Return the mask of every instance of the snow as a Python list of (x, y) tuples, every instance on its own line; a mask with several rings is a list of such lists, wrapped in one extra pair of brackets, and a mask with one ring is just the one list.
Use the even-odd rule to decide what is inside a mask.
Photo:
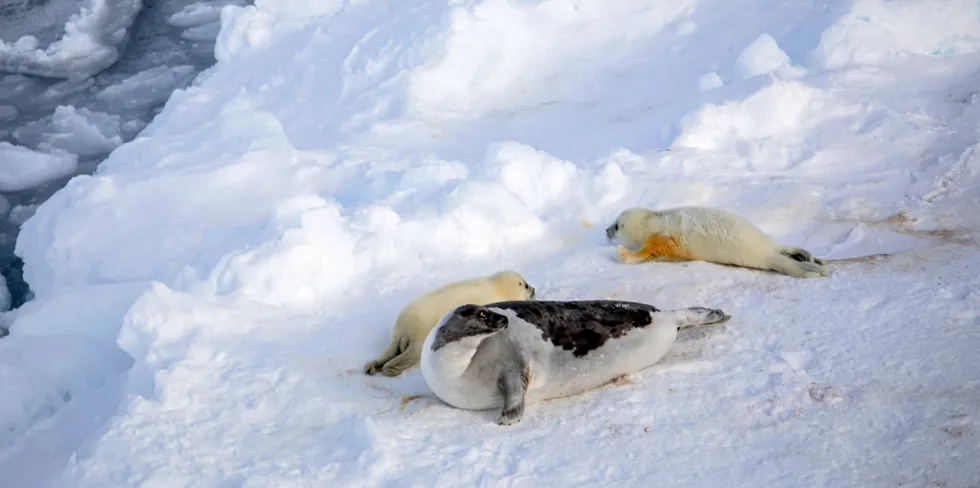
[(708, 91), (723, 86), (724, 84), (723, 80), (714, 72), (709, 72), (701, 76), (698, 80), (698, 86), (701, 91)]
[[(178, 90), (136, 140), (117, 146), (95, 175), (76, 177), (28, 217), (16, 245), (36, 299), (2, 316), (10, 335), (0, 340), (0, 477), (13, 486), (357, 486), (590, 485), (647, 486), (652, 478), (678, 485), (965, 486), (979, 478), (980, 434), (980, 279), (976, 274), (980, 187), (980, 20), (976, 2), (959, 0), (806, 2), (495, 0), (449, 2), (291, 1), (224, 6), (219, 13), (189, 7), (169, 20), (181, 30), (222, 22), (215, 49), (218, 64), (187, 89)], [(530, 405), (521, 423), (504, 429), (493, 422), (497, 413), (454, 410), (433, 397), (416, 367), (397, 378), (366, 377), (360, 368), (387, 344), (389, 327), (401, 306), (436, 285), (505, 268), (519, 269), (544, 299), (614, 298), (644, 301), (665, 308), (708, 305), (734, 316), (724, 327), (690, 331), (660, 364), (588, 394)], [(705, 263), (617, 264), (602, 230), (624, 207), (708, 205), (739, 212), (784, 244), (802, 246), (829, 261), (830, 277), (805, 280)], [(36, 133), (53, 147), (113, 144), (119, 121), (65, 108), (59, 117), (84, 139), (63, 138), (47, 129)], [(162, 83), (179, 72), (158, 70), (127, 80), (133, 87)], [(125, 98), (126, 82), (103, 96)]]
[[(81, 9), (69, 17), (64, 26), (64, 33), (62, 37), (42, 48), (38, 39), (32, 35), (25, 35), (10, 42), (0, 41), (0, 69), (10, 72), (55, 78), (69, 78), (94, 74), (113, 64), (120, 56), (122, 46), (127, 38), (131, 26), (143, 5), (142, 0), (88, 0), (81, 2)], [(31, 10), (32, 14), (50, 14), (49, 10), (64, 11), (73, 6), (78, 9), (77, 3), (59, 0), (37, 11)], [(3, 25), (26, 21), (15, 16), (4, 20)], [(28, 25), (35, 25), (28, 19)]]
[(768, 33), (763, 33), (754, 41), (745, 48), (735, 60), (736, 70), (744, 79), (772, 73), (778, 71), (784, 71), (786, 76), (802, 76), (807, 70), (791, 66), (791, 61), (787, 54), (781, 50), (776, 41)]

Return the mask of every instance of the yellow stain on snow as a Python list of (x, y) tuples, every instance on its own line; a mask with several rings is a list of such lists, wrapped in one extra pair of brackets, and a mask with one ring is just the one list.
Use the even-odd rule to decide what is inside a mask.
[(404, 411), (407, 407), (408, 403), (417, 399), (423, 398), (423, 395), (412, 395), (402, 394), (400, 404), (399, 411)]

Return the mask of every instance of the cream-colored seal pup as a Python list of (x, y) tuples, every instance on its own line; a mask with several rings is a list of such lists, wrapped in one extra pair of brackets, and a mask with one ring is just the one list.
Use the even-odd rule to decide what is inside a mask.
[(606, 230), (607, 237), (622, 244), (617, 251), (622, 263), (633, 264), (648, 261), (678, 262), (683, 261), (703, 261), (772, 271), (798, 278), (826, 277), (827, 271), (822, 260), (815, 257), (805, 249), (780, 245), (746, 219), (723, 210), (703, 207), (682, 207), (660, 210), (635, 207), (623, 211)]
[(519, 272), (509, 270), (503, 270), (492, 275), (454, 282), (443, 286), (415, 299), (401, 310), (392, 328), (390, 344), (384, 350), (381, 357), (366, 364), (363, 371), (370, 376), (381, 370), (386, 376), (396, 376), (419, 362), (422, 344), (428, 334), (441, 318), (456, 307), (466, 304), (474, 304), (481, 305), (492, 302), (522, 300), (532, 300), (535, 295), (535, 288), (530, 285)]
[(641, 370), (659, 361), (674, 343), (681, 327), (725, 323), (730, 317), (720, 310), (695, 307), (662, 311), (649, 304), (609, 300), (571, 301), (545, 301), (533, 300), (461, 306), (445, 316), (427, 337), (423, 346), (421, 369), (426, 383), (441, 400), (456, 408), (477, 410), (501, 408), (498, 424), (509, 425), (521, 420), (527, 403), (576, 394), (596, 388), (620, 376)]

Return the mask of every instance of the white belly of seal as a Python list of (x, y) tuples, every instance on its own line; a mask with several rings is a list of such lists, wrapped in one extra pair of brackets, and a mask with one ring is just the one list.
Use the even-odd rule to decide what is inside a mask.
[(622, 337), (610, 339), (599, 348), (588, 352), (585, 356), (575, 357), (572, 351), (562, 349), (539, 339), (536, 347), (538, 353), (531, 365), (532, 381), (529, 387), (527, 401), (533, 402), (577, 394), (597, 388), (622, 375), (637, 372), (658, 362), (676, 341), (677, 331), (674, 325), (660, 325), (655, 322), (644, 328), (634, 329)]
[[(420, 368), (426, 383), (437, 397), (448, 404), (460, 409), (479, 410), (503, 407), (503, 398), (497, 383), (505, 356), (503, 349), (516, 348), (530, 370), (531, 378), (525, 402), (530, 403), (582, 393), (599, 387), (619, 376), (639, 371), (658, 362), (675, 342), (677, 335), (677, 324), (655, 321), (646, 327), (634, 329), (619, 338), (611, 338), (600, 347), (576, 358), (571, 350), (565, 350), (542, 339), (539, 328), (520, 319), (513, 318), (505, 332), (487, 339), (474, 356), (456, 357), (458, 351), (447, 346), (436, 353), (430, 350), (435, 333), (430, 333), (424, 344)], [(465, 368), (465, 373), (459, 369), (451, 371), (455, 367)]]

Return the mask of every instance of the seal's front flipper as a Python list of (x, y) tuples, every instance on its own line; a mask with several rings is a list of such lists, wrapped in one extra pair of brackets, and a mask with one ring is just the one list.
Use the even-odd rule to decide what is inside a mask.
[(498, 423), (500, 425), (511, 425), (520, 421), (523, 415), (525, 407), (525, 400), (528, 386), (530, 382), (530, 367), (525, 367), (519, 371), (504, 371), (498, 380), (498, 387), (504, 399), (504, 403)]

